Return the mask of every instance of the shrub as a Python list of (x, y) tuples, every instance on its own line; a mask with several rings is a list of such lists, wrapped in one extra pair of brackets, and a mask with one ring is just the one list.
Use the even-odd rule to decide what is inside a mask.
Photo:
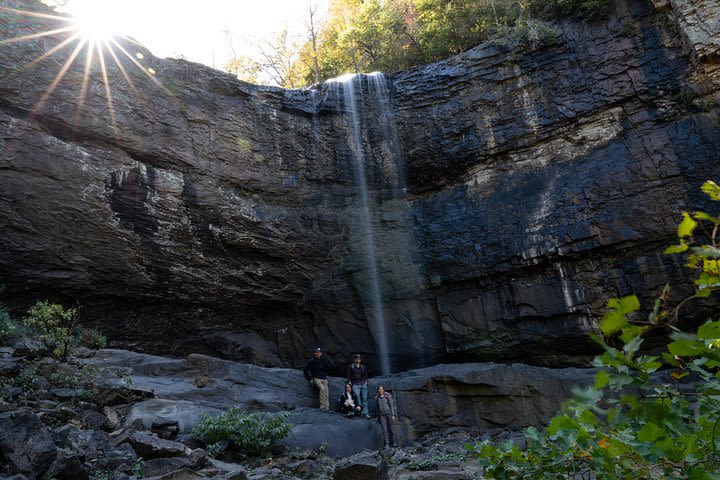
[(101, 370), (95, 366), (89, 365), (75, 371), (62, 370), (54, 372), (48, 379), (51, 384), (56, 387), (61, 387), (71, 389), (73, 400), (90, 400), (95, 386), (100, 378)]
[(559, 38), (560, 33), (558, 29), (550, 23), (536, 19), (521, 19), (511, 26), (504, 26), (496, 27), (493, 33), (488, 40), (495, 45), (513, 50), (521, 50), (524, 52), (534, 51), (546, 45), (551, 45), (557, 43)]
[(54, 356), (64, 358), (68, 355), (68, 349), (73, 337), (72, 333), (77, 321), (77, 308), (64, 309), (61, 304), (52, 304), (46, 301), (38, 301), (35, 305), (28, 310), (27, 315), (23, 320), (24, 325), (31, 329), (37, 334), (38, 338), (45, 346), (51, 350)]
[(92, 328), (84, 328), (78, 326), (75, 330), (74, 337), (79, 345), (92, 349), (99, 349), (104, 348), (107, 344), (107, 338), (96, 329)]
[[(594, 360), (598, 368), (594, 386), (584, 389), (576, 388), (570, 402), (551, 420), (547, 429), (540, 431), (533, 426), (525, 430), (527, 447), (524, 451), (512, 443), (497, 445), (485, 441), (468, 447), (479, 456), (486, 478), (506, 479), (510, 478), (531, 479), (600, 478), (607, 479), (654, 478), (707, 480), (720, 479), (720, 456), (718, 452), (720, 429), (720, 321), (710, 321), (699, 327), (695, 334), (683, 333), (672, 325), (688, 298), (672, 309), (668, 306), (669, 290), (667, 285), (645, 321), (638, 320), (639, 301), (634, 295), (609, 301), (607, 311), (599, 325), (602, 334), (594, 337), (605, 352)], [(720, 289), (720, 249), (716, 241), (720, 220), (703, 212), (685, 213), (678, 229), (681, 244), (667, 248), (666, 253), (688, 252), (688, 266), (698, 271), (695, 294), (691, 298), (703, 298)], [(656, 328), (670, 328), (672, 332), (666, 352), (659, 356), (641, 353), (643, 335)], [(710, 242), (702, 245), (692, 237), (699, 221), (710, 223)], [(714, 200), (720, 201), (720, 187), (707, 181), (701, 189)], [(690, 392), (686, 384), (681, 390), (680, 379), (692, 379)]]
[[(3, 304), (0, 301), (0, 342), (8, 339), (13, 338), (18, 335), (19, 331), (19, 327), (16, 322), (12, 320), (9, 313)], [(5, 291), (5, 285), (0, 285), (0, 295)]]
[(27, 398), (35, 398), (37, 391), (37, 381), (39, 377), (40, 365), (41, 365), (39, 360), (34, 360), (34, 361), (24, 364), (19, 374), (14, 378), (11, 381), (14, 386), (18, 387), (22, 390), (22, 394)]
[(194, 437), (209, 446), (211, 450), (217, 450), (216, 445), (224, 441), (229, 441), (250, 455), (256, 456), (267, 451), (271, 445), (286, 437), (293, 426), (286, 421), (290, 413), (284, 412), (274, 415), (265, 412), (245, 413), (236, 408), (232, 408), (214, 418), (204, 413), (201, 417), (201, 421), (193, 430)]
[(18, 329), (17, 324), (13, 322), (9, 314), (5, 308), (0, 304), (0, 340), (5, 340), (5, 339), (14, 337), (16, 334)]
[(530, 5), (531, 12), (542, 17), (588, 17), (609, 12), (610, 0), (531, 0)]

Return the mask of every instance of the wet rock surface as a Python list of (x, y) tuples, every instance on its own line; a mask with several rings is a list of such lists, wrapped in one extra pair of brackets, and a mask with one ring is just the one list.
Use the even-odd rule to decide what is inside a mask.
[[(559, 41), (533, 50), (509, 51), (486, 43), (447, 61), (390, 74), (384, 91), (372, 90), (369, 77), (357, 77), (361, 139), (392, 367), (397, 371), (450, 361), (515, 360), (542, 365), (579, 365), (591, 358), (595, 347), (587, 338), (609, 297), (636, 293), (647, 306), (666, 282), (680, 299), (686, 281), (677, 262), (659, 252), (674, 241), (679, 212), (708, 206), (697, 187), (720, 173), (720, 139), (717, 76), (717, 3), (697, 1), (681, 2), (618, 1), (610, 18), (558, 23)], [(116, 52), (126, 74), (106, 54), (110, 96), (106, 92), (98, 63), (89, 71), (87, 96), (80, 95), (85, 62), (76, 61), (60, 80), (54, 81), (70, 49), (44, 57), (66, 37), (59, 33), (0, 45), (0, 280), (8, 288), (5, 301), (19, 313), (39, 298), (81, 303), (84, 322), (100, 327), (116, 346), (169, 354), (206, 353), (271, 367), (301, 367), (312, 347), (320, 343), (337, 359), (355, 351), (364, 353), (371, 370), (378, 371), (373, 320), (352, 146), (337, 84), (326, 83), (312, 90), (291, 91), (245, 84), (226, 74), (181, 60), (159, 59), (142, 47), (121, 41), (128, 54)], [(58, 27), (52, 19), (0, 13), (1, 40)], [(5, 0), (9, 8), (45, 9), (36, 1)]]

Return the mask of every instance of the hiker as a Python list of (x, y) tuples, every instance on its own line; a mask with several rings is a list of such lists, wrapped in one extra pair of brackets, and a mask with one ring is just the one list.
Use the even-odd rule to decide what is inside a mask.
[(305, 377), (313, 387), (318, 389), (319, 393), (320, 408), (329, 410), (329, 391), (327, 378), (329, 370), (333, 369), (333, 364), (328, 358), (324, 357), (321, 347), (316, 347), (313, 352), (313, 357), (306, 366), (303, 371)]
[(396, 418), (396, 411), (393, 399), (389, 392), (385, 392), (383, 384), (377, 387), (377, 395), (375, 398), (377, 415), (383, 434), (383, 448), (394, 447), (394, 437), (392, 428), (392, 424)]
[(349, 416), (357, 415), (361, 415), (362, 410), (358, 403), (356, 395), (353, 391), (353, 387), (350, 383), (346, 383), (344, 391), (339, 398), (337, 404), (340, 412)]
[(362, 416), (369, 419), (370, 418), (368, 410), (368, 386), (369, 378), (366, 367), (361, 364), (362, 359), (359, 354), (355, 354), (353, 358), (353, 363), (348, 366), (347, 375), (347, 382), (352, 385), (352, 389), (362, 409)]

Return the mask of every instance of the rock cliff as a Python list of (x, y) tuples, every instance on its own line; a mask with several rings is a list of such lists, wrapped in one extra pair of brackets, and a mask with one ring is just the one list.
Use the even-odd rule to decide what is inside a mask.
[[(36, 1), (3, 0), (0, 21), (0, 281), (8, 287), (4, 301), (19, 312), (39, 298), (81, 303), (83, 322), (99, 327), (117, 345), (158, 353), (208, 353), (267, 366), (301, 366), (313, 345), (321, 344), (336, 361), (358, 350), (375, 369), (381, 311), (393, 371), (445, 361), (515, 360), (544, 365), (580, 364), (593, 352), (588, 336), (609, 297), (637, 293), (647, 304), (668, 281), (678, 298), (687, 290), (681, 264), (660, 252), (674, 240), (679, 210), (707, 207), (697, 187), (720, 174), (720, 13), (713, 1), (617, 1), (611, 18), (557, 24), (558, 39), (535, 47), (482, 45), (449, 60), (383, 76), (362, 76), (296, 91), (250, 85), (221, 72), (182, 60), (158, 59), (127, 38), (86, 62), (86, 45), (71, 63), (78, 39), (64, 43), (71, 31), (34, 36), (36, 32), (57, 30), (61, 20), (23, 14), (8, 9), (49, 12)], [(373, 276), (378, 277), (381, 306), (373, 308)], [(350, 88), (357, 108), (347, 100)], [(359, 177), (368, 189), (359, 192)]]

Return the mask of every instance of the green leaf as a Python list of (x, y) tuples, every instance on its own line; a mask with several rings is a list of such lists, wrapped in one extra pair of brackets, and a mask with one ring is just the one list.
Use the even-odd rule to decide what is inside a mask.
[(562, 431), (569, 430), (578, 430), (580, 427), (578, 423), (567, 415), (563, 414), (555, 417), (551, 420), (550, 424), (547, 429), (547, 433), (551, 435), (555, 435)]
[(708, 339), (712, 340), (720, 338), (720, 321), (713, 322), (708, 322), (700, 326), (697, 331), (697, 338), (704, 339)]
[(639, 301), (635, 295), (632, 295), (621, 298), (613, 298), (608, 301), (608, 309), (601, 320), (599, 325), (602, 332), (606, 335), (610, 335), (624, 328), (628, 323), (624, 315), (633, 312), (639, 309), (640, 305)]
[(689, 480), (712, 480), (718, 476), (711, 476), (704, 468), (700, 467), (695, 467), (690, 470), (689, 476)]
[(655, 424), (651, 422), (648, 422), (638, 431), (637, 436), (638, 440), (645, 442), (652, 442), (659, 438), (660, 436), (665, 434), (665, 430), (660, 428)]
[(711, 295), (712, 291), (711, 289), (706, 289), (698, 288), (700, 289), (696, 290), (695, 295), (698, 298), (707, 298)]
[(711, 246), (706, 245), (699, 247), (692, 247), (691, 250), (696, 255), (707, 258), (720, 258), (720, 249)]
[(720, 201), (720, 188), (715, 182), (707, 180), (701, 187), (701, 190), (709, 196), (713, 200)]
[(572, 388), (573, 396), (574, 400), (580, 404), (588, 406), (593, 406), (602, 399), (603, 395), (602, 391), (591, 387), (583, 388), (576, 386)]
[(634, 336), (628, 343), (627, 342), (623, 348), (623, 349), (626, 353), (631, 354), (637, 352), (640, 346), (643, 342), (642, 338), (638, 336)]
[(530, 440), (535, 441), (540, 441), (541, 437), (541, 435), (537, 428), (533, 426), (529, 426), (531, 427), (527, 427), (524, 433), (524, 436)]
[(673, 254), (685, 252), (688, 248), (688, 246), (685, 242), (681, 240), (681, 243), (678, 245), (674, 245), (667, 247), (664, 251), (665, 254)]
[(610, 377), (609, 384), (610, 388), (614, 390), (619, 390), (620, 388), (630, 384), (633, 382), (633, 377), (627, 375), (623, 375), (617, 374), (619, 375), (614, 375)]
[(605, 370), (599, 370), (595, 376), (595, 388), (601, 389), (607, 386), (610, 379), (609, 373)]
[(640, 304), (638, 299), (636, 295), (628, 295), (630, 296), (623, 297), (619, 299), (610, 299), (608, 303), (608, 308), (613, 308), (619, 311), (624, 314), (630, 313), (636, 311), (640, 308)]
[(697, 219), (709, 221), (713, 223), (720, 224), (720, 219), (719, 219), (701, 211), (696, 211), (693, 216)]
[[(622, 333), (620, 338), (623, 342), (627, 344), (636, 340), (640, 338), (640, 335), (646, 331), (649, 327), (633, 325), (628, 325), (622, 329)], [(626, 348), (623, 349), (627, 352), (630, 351)]]
[(671, 354), (678, 356), (692, 356), (697, 354), (704, 346), (702, 343), (696, 340), (687, 338), (680, 338), (668, 344), (668, 349)]
[(598, 421), (595, 415), (589, 410), (583, 410), (581, 414), (579, 416), (579, 421), (585, 424), (591, 425), (595, 426), (598, 425)]
[(697, 225), (697, 223), (687, 212), (683, 212), (683, 220), (678, 227), (678, 237), (683, 238), (691, 236), (693, 232)]
[(642, 355), (636, 359), (637, 368), (643, 372), (650, 373), (655, 371), (662, 366), (662, 362), (659, 361), (657, 356)]
[(599, 324), (601, 331), (606, 335), (610, 335), (620, 330), (627, 325), (627, 321), (624, 315), (620, 312), (616, 310), (608, 310), (604, 315)]

